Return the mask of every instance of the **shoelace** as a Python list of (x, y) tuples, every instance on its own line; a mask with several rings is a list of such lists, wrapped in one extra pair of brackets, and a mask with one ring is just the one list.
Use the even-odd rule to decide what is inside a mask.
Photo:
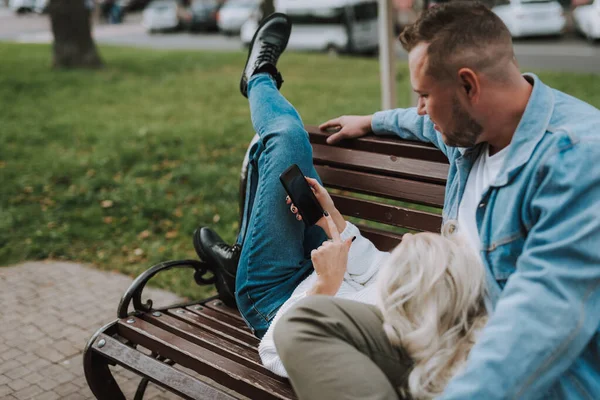
[(232, 246), (229, 245), (225, 243), (220, 243), (216, 245), (221, 249), (225, 251), (231, 251), (232, 253), (236, 253), (240, 251), (241, 251), (241, 247), (239, 244), (235, 244)]
[(263, 44), (260, 50), (259, 55), (257, 58), (257, 63), (261, 62), (266, 61), (274, 65), (277, 60), (277, 56), (279, 52), (279, 45), (273, 44), (267, 42), (263, 42)]

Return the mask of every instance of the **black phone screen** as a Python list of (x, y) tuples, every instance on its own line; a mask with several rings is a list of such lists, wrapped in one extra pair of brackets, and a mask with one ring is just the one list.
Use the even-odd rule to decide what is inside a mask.
[(295, 163), (280, 175), (280, 180), (293, 203), (297, 208), (302, 218), (308, 226), (314, 225), (323, 215), (324, 211), (315, 196), (299, 167)]

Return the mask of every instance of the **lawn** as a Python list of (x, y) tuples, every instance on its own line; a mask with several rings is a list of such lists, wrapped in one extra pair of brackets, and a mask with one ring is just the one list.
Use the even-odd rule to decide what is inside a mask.
[[(253, 133), (246, 99), (239, 94), (239, 78), (246, 55), (242, 53), (159, 51), (106, 47), (99, 48), (108, 67), (99, 71), (54, 71), (50, 69), (50, 46), (0, 44), (0, 266), (25, 260), (52, 259), (81, 261), (134, 276), (155, 263), (169, 259), (195, 258), (190, 235), (200, 225), (213, 226), (229, 243), (234, 240), (238, 227), (238, 183), (242, 158)], [(342, 114), (371, 113), (377, 110), (380, 102), (377, 60), (288, 53), (283, 56), (280, 65), (285, 81), (282, 91), (297, 108), (306, 123), (315, 124)], [(600, 76), (553, 73), (539, 73), (546, 83), (600, 107)], [(191, 273), (171, 272), (155, 281), (157, 285), (189, 297), (199, 296), (203, 291), (191, 283)], [(409, 101), (408, 70), (401, 64), (397, 75), (400, 106), (406, 106)]]

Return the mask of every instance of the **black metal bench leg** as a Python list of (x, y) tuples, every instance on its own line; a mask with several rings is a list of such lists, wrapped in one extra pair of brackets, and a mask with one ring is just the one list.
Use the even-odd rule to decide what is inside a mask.
[(99, 400), (127, 400), (114, 378), (109, 368), (109, 361), (105, 358), (93, 351), (92, 345), (100, 334), (110, 330), (116, 324), (116, 320), (99, 329), (89, 340), (84, 351), (83, 358), (85, 377), (90, 388), (95, 397)]

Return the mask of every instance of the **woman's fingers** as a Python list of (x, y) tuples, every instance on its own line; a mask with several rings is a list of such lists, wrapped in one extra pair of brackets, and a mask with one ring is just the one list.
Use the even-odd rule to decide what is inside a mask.
[(327, 213), (325, 216), (329, 229), (329, 231), (331, 235), (331, 239), (335, 242), (339, 242), (341, 241), (340, 234), (331, 216)]
[(290, 208), (291, 212), (295, 214), (297, 214), (298, 210), (294, 204), (292, 204)]
[(289, 196), (286, 196), (286, 201), (285, 199), (287, 205), (291, 204), (291, 200)]

